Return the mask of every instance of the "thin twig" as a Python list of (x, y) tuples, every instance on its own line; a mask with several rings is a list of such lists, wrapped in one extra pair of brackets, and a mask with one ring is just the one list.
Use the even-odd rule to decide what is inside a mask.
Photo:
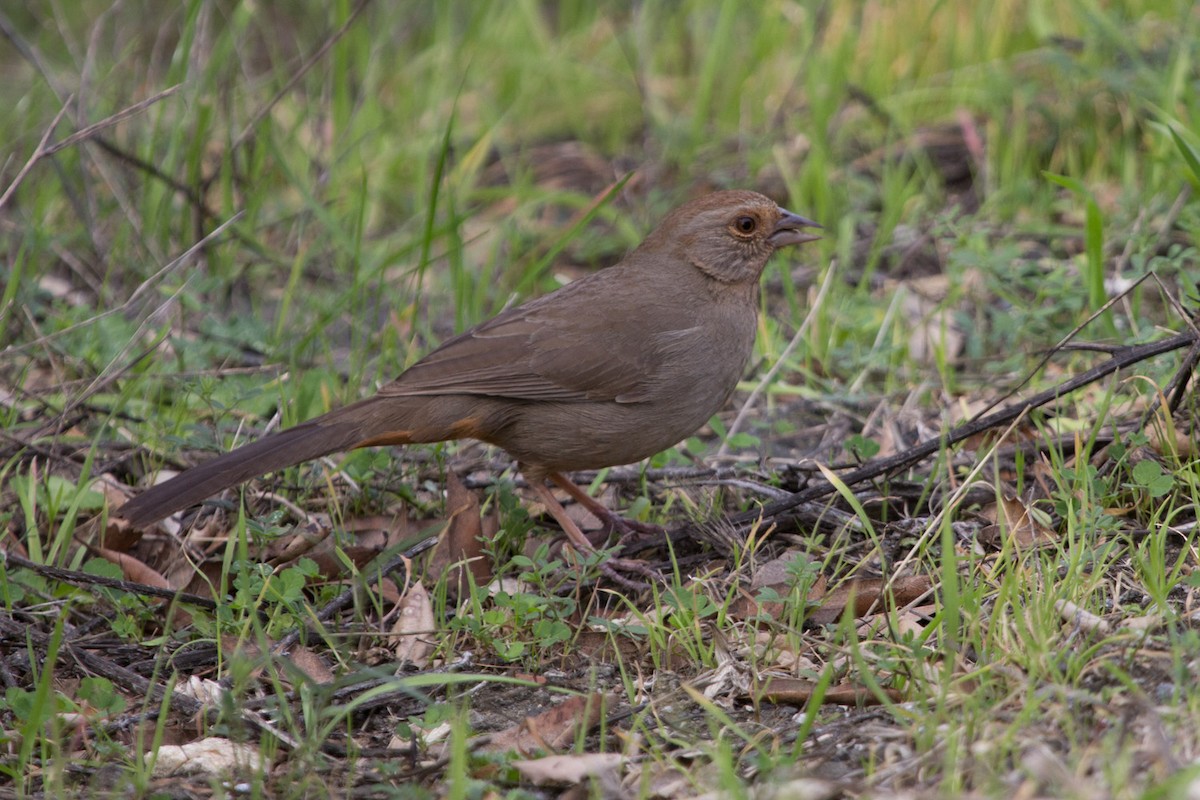
[(118, 590), (133, 594), (187, 603), (209, 610), (216, 610), (217, 604), (213, 599), (179, 591), (166, 589), (136, 582), (121, 580), (37, 563), (0, 548), (0, 565), (27, 569), (39, 575), (74, 586), (100, 586)]
[(40, 157), (48, 156), (75, 145), (80, 142), (91, 138), (100, 132), (144, 111), (152, 105), (179, 92), (183, 84), (176, 84), (117, 112), (72, 134), (41, 152)]
[[(1028, 371), (1024, 380), (1012, 387), (1003, 395), (993, 401), (987, 406), (976, 414), (973, 419), (977, 420), (982, 418), (993, 409), (1011, 397), (1034, 378), (1037, 373), (1059, 352), (1067, 348), (1072, 339), (1080, 332), (1143, 282), (1153, 273), (1147, 273), (1135, 281), (1123, 291), (1113, 297), (1068, 333), (1056, 344), (1045, 352), (1044, 356), (1033, 368)], [(1093, 345), (1091, 349), (1100, 349), (1100, 346)]]
[[(1199, 338), (1194, 334), (1186, 333), (1143, 345), (1128, 347), (1108, 360), (1067, 381), (1022, 401), (1014, 403), (988, 416), (974, 419), (949, 431), (943, 436), (918, 445), (904, 452), (870, 462), (839, 478), (845, 485), (851, 486), (889, 474), (917, 463), (945, 448), (990, 429), (1007, 424), (1033, 409), (1052, 402), (1082, 387), (1131, 365), (1197, 343)], [(729, 521), (743, 531), (747, 531), (753, 526), (786, 518), (792, 509), (835, 492), (835, 486), (826, 480), (784, 498), (770, 503), (757, 510), (736, 515)]]

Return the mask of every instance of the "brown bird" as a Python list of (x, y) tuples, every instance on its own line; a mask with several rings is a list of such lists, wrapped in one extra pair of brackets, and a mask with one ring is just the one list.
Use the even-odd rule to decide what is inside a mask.
[(620, 527), (619, 519), (562, 474), (635, 462), (670, 447), (698, 430), (729, 399), (750, 357), (757, 326), (758, 280), (771, 254), (780, 247), (818, 239), (804, 230), (820, 225), (781, 208), (765, 196), (749, 191), (720, 191), (697, 199), (675, 210), (621, 262), (501, 314), (445, 342), (373, 396), (231, 451), (151, 488), (115, 511), (134, 528), (141, 528), (253, 477), (333, 453), (362, 447), (424, 443), (470, 438), (498, 445), (514, 457), (533, 488), (577, 547), (592, 551), (590, 544), (547, 487), (547, 480), (557, 484), (603, 520)]

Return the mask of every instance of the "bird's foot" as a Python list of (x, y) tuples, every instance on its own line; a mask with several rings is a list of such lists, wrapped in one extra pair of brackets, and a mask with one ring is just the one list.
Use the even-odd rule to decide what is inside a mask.
[(591, 496), (580, 487), (561, 474), (550, 474), (550, 479), (601, 522), (603, 533), (607, 536), (615, 534), (619, 537), (618, 544), (624, 546), (631, 545), (636, 549), (641, 544), (640, 537), (663, 537), (667, 531), (661, 526), (642, 522), (619, 515)]
[[(583, 533), (576, 522), (571, 518), (546, 485), (539, 481), (533, 484), (534, 491), (546, 506), (551, 515), (555, 518), (574, 547), (582, 555), (596, 557), (596, 565), (603, 575), (625, 589), (639, 591), (649, 588), (652, 582), (663, 582), (662, 576), (640, 560), (618, 558), (601, 554)], [(610, 524), (614, 530), (623, 532), (623, 539), (645, 525), (617, 516), (589, 497), (589, 509), (603, 522)], [(628, 573), (646, 580), (633, 579), (621, 573)], [(587, 495), (576, 488), (583, 496)]]

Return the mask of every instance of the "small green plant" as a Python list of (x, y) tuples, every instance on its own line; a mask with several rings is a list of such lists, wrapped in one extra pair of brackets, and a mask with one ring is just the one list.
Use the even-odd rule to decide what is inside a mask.
[(485, 648), (504, 660), (532, 664), (540, 663), (548, 654), (556, 651), (575, 637), (575, 626), (569, 622), (578, 610), (573, 597), (533, 589), (538, 586), (544, 589), (550, 576), (555, 575), (555, 580), (562, 580), (562, 563), (546, 559), (547, 549), (543, 544), (541, 552), (532, 559), (520, 555), (512, 557), (512, 566), (525, 571), (521, 579), (530, 581), (532, 591), (511, 592), (498, 590), (489, 594), (486, 587), (474, 587), (465, 612), (455, 615), (448, 623), (449, 630), (468, 636), (479, 647)]

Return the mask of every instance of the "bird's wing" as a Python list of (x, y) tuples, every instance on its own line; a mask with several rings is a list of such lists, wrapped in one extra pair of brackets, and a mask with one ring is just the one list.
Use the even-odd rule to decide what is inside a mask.
[[(612, 267), (517, 308), (513, 308), (444, 343), (378, 392), (383, 396), (465, 394), (545, 402), (612, 401), (631, 402), (647, 399), (660, 385), (660, 364), (693, 323), (663, 318), (633, 325), (610, 318), (603, 310), (629, 315), (628, 294), (619, 290), (622, 276)], [(664, 312), (672, 318), (680, 313)]]

